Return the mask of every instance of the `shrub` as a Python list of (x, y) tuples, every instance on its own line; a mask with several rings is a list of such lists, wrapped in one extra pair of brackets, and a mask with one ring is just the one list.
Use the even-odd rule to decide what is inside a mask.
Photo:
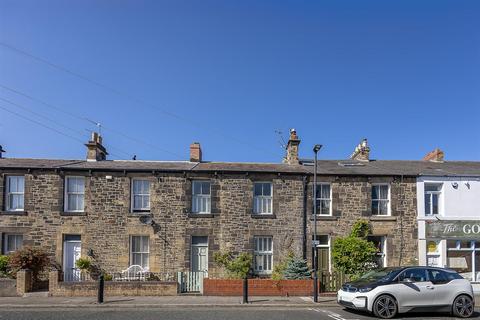
[(274, 265), (272, 273), (272, 279), (275, 280), (280, 280), (284, 279), (284, 273), (289, 263), (294, 257), (294, 253), (290, 250), (284, 258), (283, 258), (281, 262)]
[(50, 260), (46, 252), (39, 248), (27, 246), (23, 247), (10, 255), (10, 260), (8, 265), (12, 273), (15, 274), (22, 269), (28, 269), (32, 271), (33, 279), (37, 281), (38, 274), (42, 271), (50, 264)]
[(78, 268), (82, 271), (90, 272), (92, 267), (92, 263), (90, 259), (88, 258), (82, 257), (78, 259), (75, 264), (77, 268)]
[(215, 262), (226, 270), (229, 277), (237, 279), (246, 277), (251, 269), (252, 263), (252, 255), (247, 253), (241, 253), (236, 256), (231, 252), (222, 253), (217, 251), (214, 255)]
[(306, 260), (296, 257), (295, 257), (289, 261), (287, 266), (284, 272), (284, 278), (287, 279), (309, 279), (311, 276), (311, 271), (308, 267), (307, 262)]
[(0, 255), (0, 277), (7, 277), (10, 275), (9, 264), (9, 260), (10, 260), (9, 256), (5, 255)]
[(373, 243), (367, 240), (367, 236), (370, 232), (370, 227), (367, 220), (358, 220), (353, 226), (349, 236), (336, 238), (333, 243), (332, 253), (332, 257), (334, 265), (337, 269), (351, 276), (353, 280), (363, 273), (376, 267), (375, 256), (377, 249)]
[(105, 273), (104, 276), (104, 281), (111, 281), (113, 280), (113, 276), (111, 274)]

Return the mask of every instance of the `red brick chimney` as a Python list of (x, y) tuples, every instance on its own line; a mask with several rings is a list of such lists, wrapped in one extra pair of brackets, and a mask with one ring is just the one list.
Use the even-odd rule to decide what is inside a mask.
[(444, 160), (444, 152), (438, 148), (435, 149), (424, 156), (422, 160), (427, 161), (439, 162), (443, 162)]
[(354, 151), (351, 155), (350, 158), (353, 160), (365, 161), (369, 161), (370, 146), (369, 148), (368, 143), (368, 142), (366, 138), (364, 138), (356, 147)]
[(106, 160), (106, 157), (108, 154), (105, 148), (102, 144), (102, 137), (96, 132), (92, 132), (91, 136), (91, 140), (84, 146), (87, 146), (87, 161), (99, 161)]
[(196, 142), (193, 142), (190, 146), (190, 161), (193, 162), (201, 162), (202, 160), (202, 152), (201, 148), (200, 143)]
[(300, 140), (297, 135), (296, 130), (292, 128), (290, 131), (290, 135), (286, 148), (286, 156), (284, 160), (287, 164), (299, 164), (299, 145), (301, 141)]

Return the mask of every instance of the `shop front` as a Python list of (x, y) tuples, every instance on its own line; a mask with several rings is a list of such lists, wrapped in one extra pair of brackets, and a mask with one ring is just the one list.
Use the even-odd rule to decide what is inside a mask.
[(480, 220), (428, 220), (423, 222), (425, 227), (425, 238), (420, 237), (419, 241), (420, 263), (430, 266), (446, 267), (455, 270), (465, 278), (473, 282), (480, 282)]

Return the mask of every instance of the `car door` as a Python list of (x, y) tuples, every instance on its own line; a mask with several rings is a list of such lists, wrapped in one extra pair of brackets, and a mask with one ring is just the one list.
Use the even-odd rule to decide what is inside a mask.
[(442, 306), (451, 305), (458, 291), (455, 284), (451, 281), (454, 279), (449, 279), (448, 275), (445, 271), (437, 269), (428, 269), (429, 278), (432, 282), (434, 286), (435, 298), (435, 305)]
[(435, 300), (434, 284), (429, 279), (427, 269), (419, 267), (417, 268), (409, 268), (403, 271), (398, 277), (398, 282), (395, 287), (396, 287), (395, 293), (397, 296), (399, 306), (403, 308), (412, 308), (426, 306), (431, 306)]

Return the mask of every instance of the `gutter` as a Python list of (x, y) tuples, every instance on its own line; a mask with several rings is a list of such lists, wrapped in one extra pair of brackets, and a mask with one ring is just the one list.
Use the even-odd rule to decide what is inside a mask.
[(307, 175), (304, 175), (302, 179), (303, 181), (303, 205), (302, 226), (302, 256), (305, 261), (307, 258), (307, 210), (308, 192)]

